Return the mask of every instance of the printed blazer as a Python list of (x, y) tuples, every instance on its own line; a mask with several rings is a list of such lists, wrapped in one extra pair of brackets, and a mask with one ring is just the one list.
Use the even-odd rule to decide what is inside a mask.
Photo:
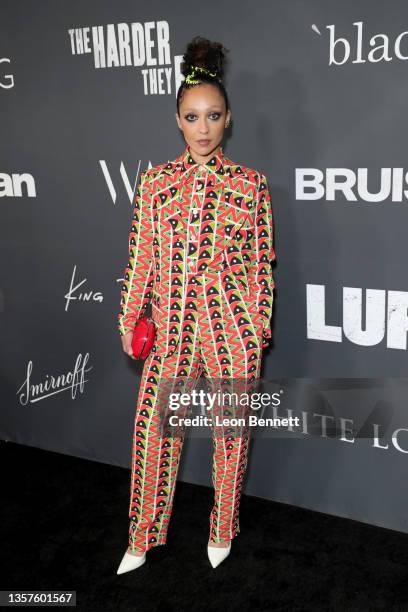
[[(180, 337), (185, 296), (183, 290), (186, 280), (186, 237), (191, 198), (183, 187), (183, 180), (189, 172), (200, 165), (193, 160), (188, 144), (185, 151), (174, 160), (153, 167), (141, 173), (135, 197), (129, 241), (129, 258), (124, 272), (118, 321), (120, 336), (132, 330), (149, 303), (152, 302), (152, 316), (159, 328), (165, 329), (162, 339), (166, 356), (174, 352)], [(274, 280), (270, 263), (276, 258), (273, 242), (273, 224), (271, 200), (266, 177), (254, 169), (236, 163), (225, 157), (222, 148), (204, 166), (208, 171), (199, 236), (197, 272), (210, 274), (227, 268), (234, 276), (245, 313), (247, 303), (251, 303), (262, 318), (262, 346), (266, 346), (271, 338), (270, 319), (272, 315)]]

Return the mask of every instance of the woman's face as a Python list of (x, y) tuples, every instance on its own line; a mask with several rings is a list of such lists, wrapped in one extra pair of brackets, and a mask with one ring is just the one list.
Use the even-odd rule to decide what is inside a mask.
[(190, 147), (193, 158), (200, 163), (205, 163), (216, 153), (222, 141), (224, 130), (230, 119), (230, 111), (226, 112), (224, 97), (216, 86), (208, 83), (202, 83), (184, 91), (176, 118), (178, 126), (182, 130), (186, 142)]

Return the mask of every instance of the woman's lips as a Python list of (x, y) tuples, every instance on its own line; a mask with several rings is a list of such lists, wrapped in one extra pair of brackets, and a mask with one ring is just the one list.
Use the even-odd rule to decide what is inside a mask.
[(201, 145), (204, 146), (209, 144), (210, 142), (210, 140), (200, 140), (196, 141)]

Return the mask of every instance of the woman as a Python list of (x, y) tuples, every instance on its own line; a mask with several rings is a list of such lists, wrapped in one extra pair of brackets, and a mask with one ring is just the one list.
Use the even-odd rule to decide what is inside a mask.
[[(272, 312), (274, 282), (270, 264), (275, 257), (272, 236), (272, 210), (266, 178), (262, 173), (232, 161), (224, 155), (221, 145), (225, 129), (230, 125), (231, 113), (223, 82), (225, 47), (196, 36), (187, 48), (181, 68), (185, 78), (178, 91), (176, 120), (186, 142), (186, 149), (176, 159), (142, 172), (136, 195), (129, 241), (129, 260), (124, 273), (119, 324), (123, 350), (132, 358), (131, 344), (134, 326), (150, 301), (157, 332), (155, 344), (145, 361), (137, 403), (132, 457), (129, 544), (117, 573), (129, 571), (144, 564), (148, 549), (166, 543), (183, 436), (163, 437), (159, 430), (159, 381), (183, 378), (190, 381), (192, 389), (202, 372), (210, 381), (229, 379), (252, 382), (259, 378), (262, 349), (271, 339), (270, 320)], [(248, 433), (233, 435), (230, 430), (218, 437), (213, 428), (213, 479), (215, 498), (210, 518), (210, 537), (207, 551), (212, 566), (216, 567), (230, 552), (232, 539), (239, 533), (239, 506), (248, 453)]]

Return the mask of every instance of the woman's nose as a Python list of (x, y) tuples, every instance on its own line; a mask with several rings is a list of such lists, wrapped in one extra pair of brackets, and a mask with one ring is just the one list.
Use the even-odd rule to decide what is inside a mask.
[(205, 134), (203, 133), (208, 133), (208, 126), (206, 121), (204, 120), (200, 122), (199, 121), (198, 130), (199, 132)]

